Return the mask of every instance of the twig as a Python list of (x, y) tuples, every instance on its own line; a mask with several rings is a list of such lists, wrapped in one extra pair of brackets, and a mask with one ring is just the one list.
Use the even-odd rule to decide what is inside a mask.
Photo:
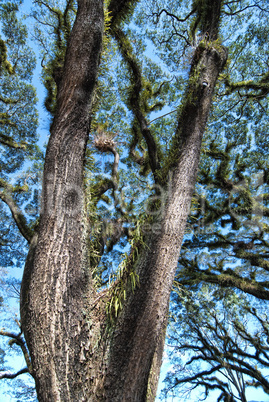
[(156, 118), (150, 121), (149, 124), (150, 124), (158, 119), (159, 119), (166, 116), (176, 112), (179, 110), (177, 109), (176, 109), (172, 111)]

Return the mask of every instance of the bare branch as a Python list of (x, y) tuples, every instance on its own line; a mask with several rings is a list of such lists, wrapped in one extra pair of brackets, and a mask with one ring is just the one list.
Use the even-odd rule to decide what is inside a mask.
[(239, 3), (239, 1), (231, 1), (229, 2), (225, 2), (224, 5), (226, 5), (230, 11), (228, 12), (224, 10), (224, 14), (228, 15), (229, 16), (233, 16), (243, 12), (246, 10), (253, 8), (258, 8), (259, 10), (264, 12), (267, 13), (269, 12), (267, 9), (262, 8), (259, 4), (255, 3), (254, 5), (249, 5), (243, 8), (233, 11), (232, 12), (232, 8), (229, 6), (236, 3)]
[[(18, 345), (21, 349), (25, 359), (27, 366), (27, 373), (28, 371), (31, 375), (32, 370), (32, 366), (29, 354), (24, 340), (22, 337), (22, 331), (18, 334), (13, 333), (2, 330), (0, 330), (0, 335), (3, 336), (11, 338), (12, 339), (9, 343), (11, 347), (13, 343), (14, 344)], [(14, 378), (20, 374), (16, 374)], [(17, 322), (19, 326), (21, 325)]]
[(156, 15), (157, 19), (156, 22), (158, 23), (161, 16), (164, 13), (168, 16), (177, 21), (178, 22), (184, 22), (188, 20), (195, 12), (195, 9), (191, 10), (191, 11), (187, 16), (183, 18), (179, 18), (179, 17), (172, 13), (171, 13), (165, 9), (160, 10), (162, 11), (157, 12), (153, 12), (152, 15), (154, 18)]
[(149, 125), (153, 122), (157, 120), (173, 113), (178, 112), (178, 109), (176, 109), (163, 115), (156, 118), (155, 118), (149, 122)]
[(22, 374), (29, 373), (29, 369), (26, 367), (22, 369), (15, 373), (5, 372), (0, 372), (0, 379), (13, 379), (17, 377)]
[[(5, 189), (0, 192), (0, 199), (8, 206), (10, 210), (14, 220), (19, 230), (22, 235), (27, 241), (29, 244), (33, 236), (33, 232), (29, 227), (27, 224), (25, 216), (19, 208), (11, 194), (15, 192), (15, 188), (1, 180), (0, 183), (0, 187), (4, 188)], [(21, 191), (25, 191), (25, 189), (21, 188)]]

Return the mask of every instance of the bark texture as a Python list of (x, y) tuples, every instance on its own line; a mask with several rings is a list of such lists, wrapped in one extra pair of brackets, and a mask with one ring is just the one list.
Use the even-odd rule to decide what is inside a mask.
[[(85, 151), (89, 130), (91, 97), (96, 80), (102, 43), (103, 27), (103, 0), (79, 0), (77, 14), (67, 50), (63, 75), (57, 99), (57, 111), (51, 130), (51, 135), (47, 149), (44, 170), (41, 218), (38, 239), (32, 246), (23, 278), (21, 293), (21, 315), (23, 328), (31, 356), (39, 401), (84, 401), (82, 391), (83, 359), (81, 355), (81, 347), (86, 341), (82, 330), (85, 320), (85, 298), (88, 291), (89, 277), (86, 242), (87, 230), (84, 212), (83, 185), (83, 170)], [(87, 295), (89, 300), (92, 295)]]
[[(158, 379), (161, 361), (159, 357), (162, 353), (167, 321), (169, 299), (190, 206), (197, 174), (202, 138), (210, 109), (216, 80), (226, 61), (227, 55), (226, 50), (220, 47), (218, 51), (213, 45), (208, 44), (205, 48), (199, 50), (199, 58), (195, 55), (190, 81), (195, 75), (195, 81), (192, 87), (188, 89), (186, 103), (182, 110), (179, 126), (180, 136), (180, 143), (174, 169), (168, 189), (168, 197), (163, 217), (154, 226), (149, 238), (148, 243), (137, 264), (140, 285), (129, 298), (117, 323), (113, 336), (105, 385), (105, 401), (142, 401), (155, 399), (157, 383), (153, 380), (152, 389), (148, 389), (149, 378), (152, 374)], [(206, 80), (208, 86), (203, 85)]]
[[(102, 298), (96, 294), (92, 287), (87, 255), (87, 227), (84, 215), (83, 184), (83, 166), (89, 127), (89, 113), (91, 98), (97, 73), (103, 33), (103, 0), (79, 0), (77, 16), (68, 46), (63, 74), (58, 95), (56, 116), (53, 123), (45, 161), (42, 214), (38, 236), (33, 239), (26, 265), (21, 292), (21, 314), (23, 328), (31, 356), (39, 401), (57, 401), (130, 402), (154, 401), (157, 387), (166, 330), (169, 299), (197, 173), (202, 138), (212, 102), (212, 96), (218, 76), (226, 61), (227, 55), (225, 50), (214, 42), (217, 32), (218, 16), (212, 20), (214, 24), (213, 36), (197, 47), (192, 63), (189, 84), (179, 118), (172, 154), (169, 158), (169, 181), (164, 212), (154, 224), (146, 240), (147, 246), (141, 250), (135, 268), (140, 284), (133, 292), (129, 292), (125, 305), (117, 321), (107, 330), (106, 326), (105, 305), (106, 292)], [(117, 4), (124, 10), (127, 2), (121, 1)], [(220, 1), (216, 1), (219, 7), (215, 8), (220, 12)]]

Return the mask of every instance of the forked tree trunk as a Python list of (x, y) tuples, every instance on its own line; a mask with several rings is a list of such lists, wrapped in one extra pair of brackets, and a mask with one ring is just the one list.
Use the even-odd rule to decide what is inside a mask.
[(103, 32), (103, 0), (79, 0), (77, 16), (68, 46), (64, 71), (57, 101), (58, 109), (52, 128), (45, 162), (41, 221), (38, 236), (33, 242), (27, 260), (21, 291), (21, 314), (23, 328), (31, 356), (39, 401), (91, 401), (96, 402), (153, 401), (155, 397), (164, 343), (170, 294), (197, 173), (202, 137), (210, 109), (213, 93), (217, 78), (225, 63), (227, 55), (223, 48), (209, 41), (198, 47), (193, 59), (189, 86), (179, 121), (175, 159), (171, 165), (171, 176), (163, 216), (155, 224), (148, 236), (147, 243), (135, 264), (135, 269), (139, 277), (140, 286), (130, 293), (116, 322), (108, 331), (105, 310), (105, 300), (99, 299), (92, 286), (87, 254), (87, 227), (84, 215), (83, 188), (83, 165), (88, 134), (90, 101), (97, 73)]

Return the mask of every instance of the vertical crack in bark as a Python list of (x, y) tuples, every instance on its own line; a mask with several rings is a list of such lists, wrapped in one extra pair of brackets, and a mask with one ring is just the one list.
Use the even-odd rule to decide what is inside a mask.
[[(102, 43), (103, 29), (103, 0), (78, 0), (78, 11), (67, 49), (63, 75), (57, 97), (57, 110), (51, 129), (51, 134), (46, 154), (43, 183), (42, 210), (38, 240), (29, 257), (23, 279), (21, 295), (21, 311), (23, 328), (31, 356), (39, 401), (65, 401), (84, 400), (81, 396), (83, 391), (79, 383), (86, 370), (79, 360), (81, 341), (88, 331), (83, 311), (89, 278), (85, 235), (85, 231), (83, 183), (83, 166), (90, 121), (89, 121), (91, 98), (97, 74)], [(83, 326), (84, 333), (80, 333)]]
[[(160, 233), (152, 233), (145, 249), (136, 268), (139, 275), (140, 285), (128, 299), (116, 326), (110, 352), (110, 357), (106, 379), (104, 401), (137, 401), (154, 400), (156, 389), (152, 389), (152, 396), (148, 395), (148, 386), (150, 370), (152, 366), (155, 353), (161, 353), (158, 349), (164, 343), (160, 341), (166, 329), (169, 299), (189, 209), (196, 179), (202, 138), (212, 102), (212, 97), (217, 78), (227, 59), (227, 53), (225, 49), (219, 46), (218, 51), (209, 42), (204, 50), (203, 48), (198, 59), (194, 59), (193, 67), (194, 81), (190, 75), (191, 89), (186, 95), (186, 102), (182, 110), (176, 137), (177, 145), (174, 149), (173, 162), (170, 166), (173, 174), (164, 215), (160, 222)], [(203, 83), (206, 79), (208, 86), (204, 88)], [(159, 372), (160, 366), (153, 369)], [(161, 361), (157, 358), (156, 362), (160, 365)]]

